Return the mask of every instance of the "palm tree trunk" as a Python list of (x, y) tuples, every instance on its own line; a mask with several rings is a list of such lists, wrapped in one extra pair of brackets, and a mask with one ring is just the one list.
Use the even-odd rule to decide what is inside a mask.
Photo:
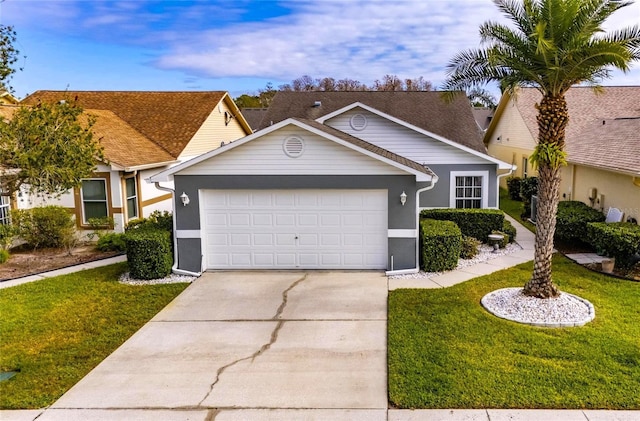
[(563, 150), (564, 150), (565, 131), (568, 120), (567, 104), (563, 95), (555, 96), (546, 94), (538, 107), (539, 112), (537, 117), (539, 133), (536, 162), (538, 167), (538, 200), (537, 204), (534, 267), (532, 277), (524, 287), (524, 291), (526, 295), (542, 298), (558, 297), (559, 291), (552, 281), (552, 274), (553, 240), (556, 224), (556, 215), (559, 199), (560, 173), (560, 167), (564, 162)]

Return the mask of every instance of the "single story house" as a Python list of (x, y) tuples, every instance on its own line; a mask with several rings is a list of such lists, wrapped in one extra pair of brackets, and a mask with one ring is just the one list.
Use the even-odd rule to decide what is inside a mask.
[(174, 182), (177, 270), (193, 272), (215, 269), (383, 269), (393, 274), (418, 271), (418, 218), (421, 209), (435, 207), (497, 208), (498, 204), (498, 178), (511, 173), (511, 165), (487, 155), (468, 100), (462, 93), (449, 103), (443, 101), (439, 92), (278, 92), (264, 116), (259, 131), (152, 176), (148, 181), (153, 183)]
[(108, 162), (99, 162), (93, 176), (82, 181), (82, 186), (57, 199), (32, 197), (23, 192), (17, 196), (15, 206), (22, 208), (53, 204), (68, 208), (75, 213), (78, 229), (89, 229), (89, 218), (110, 217), (114, 219), (116, 231), (122, 231), (129, 220), (147, 216), (155, 210), (172, 210), (170, 184), (161, 189), (141, 181), (160, 171), (216, 148), (253, 132), (227, 92), (218, 91), (200, 92), (79, 91), (41, 91), (34, 92), (22, 101), (21, 105), (32, 106), (42, 102), (76, 101), (83, 108), (85, 113), (97, 117), (92, 131), (104, 148), (104, 155)]
[[(640, 220), (640, 178), (640, 139), (637, 120), (640, 116), (640, 86), (604, 86), (599, 93), (588, 87), (572, 87), (566, 94), (570, 119), (566, 131), (566, 147), (568, 166), (561, 168), (561, 200), (579, 200), (605, 212), (612, 206), (623, 211), (627, 217)], [(529, 164), (528, 160), (537, 143), (536, 103), (541, 100), (541, 94), (533, 88), (520, 88), (514, 96), (506, 94), (502, 97), (484, 138), (489, 154), (501, 160), (518, 165), (517, 176), (523, 177), (537, 175), (536, 170)]]

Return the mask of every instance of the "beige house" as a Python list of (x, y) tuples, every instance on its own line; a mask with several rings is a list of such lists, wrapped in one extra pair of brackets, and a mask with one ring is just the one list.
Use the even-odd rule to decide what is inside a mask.
[(251, 133), (251, 129), (227, 92), (145, 92), (89, 91), (74, 92), (66, 91), (38, 91), (23, 100), (20, 105), (34, 105), (40, 102), (77, 101), (87, 114), (95, 116), (94, 135), (100, 139), (108, 163), (99, 163), (93, 177), (83, 180), (81, 187), (56, 199), (39, 199), (24, 193), (18, 195), (14, 207), (23, 208), (52, 204), (67, 207), (75, 213), (78, 228), (89, 229), (89, 218), (113, 217), (117, 231), (122, 231), (129, 220), (147, 216), (155, 210), (172, 210), (172, 184), (165, 184), (161, 190), (143, 180), (154, 174)]
[[(604, 87), (600, 93), (588, 87), (573, 87), (566, 94), (570, 118), (566, 133), (566, 149), (569, 166), (562, 168), (561, 200), (579, 200), (605, 212), (611, 207), (617, 207), (625, 213), (625, 218), (640, 218), (640, 114), (640, 86)], [(541, 98), (541, 94), (533, 88), (522, 88), (514, 95), (503, 95), (484, 137), (484, 141), (490, 155), (519, 166), (514, 175), (521, 177), (536, 175), (536, 171), (528, 162), (537, 142), (536, 104)], [(501, 186), (506, 188), (506, 180), (502, 179)]]
[(18, 104), (19, 100), (14, 96), (10, 93), (6, 91), (0, 91), (0, 104), (13, 105)]

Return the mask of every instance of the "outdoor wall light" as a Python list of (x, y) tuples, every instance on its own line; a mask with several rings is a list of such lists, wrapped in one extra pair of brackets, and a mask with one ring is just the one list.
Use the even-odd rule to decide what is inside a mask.
[(404, 206), (407, 200), (407, 196), (404, 190), (400, 196), (400, 203)]
[(189, 196), (184, 192), (180, 195), (180, 198), (183, 204), (183, 206), (187, 206), (190, 202)]

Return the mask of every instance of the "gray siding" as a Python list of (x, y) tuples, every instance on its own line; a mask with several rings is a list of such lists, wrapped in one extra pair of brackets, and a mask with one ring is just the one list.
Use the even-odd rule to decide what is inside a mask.
[(439, 179), (434, 188), (430, 190), (423, 192), (420, 197), (420, 207), (449, 207), (451, 190), (450, 179), (450, 175), (451, 171), (488, 171), (489, 174), (487, 183), (488, 193), (488, 207), (497, 207), (497, 200), (498, 194), (496, 180), (496, 164), (478, 165), (471, 165), (467, 164), (461, 165), (448, 165), (428, 164), (429, 168), (437, 174)]
[[(416, 229), (415, 201), (416, 189), (428, 186), (430, 183), (416, 183), (413, 175), (391, 176), (251, 176), (247, 175), (217, 176), (185, 176), (175, 175), (176, 198), (184, 192), (188, 194), (191, 200), (189, 205), (185, 207), (178, 201), (176, 208), (176, 230), (200, 230), (199, 202), (198, 191), (205, 189), (245, 189), (249, 190), (270, 189), (386, 189), (388, 193), (388, 229)], [(390, 270), (390, 256), (394, 256), (394, 270), (415, 268), (415, 238), (390, 238), (388, 246)], [(179, 270), (200, 271), (202, 253), (200, 239), (188, 239), (178, 238), (179, 265)], [(403, 191), (407, 194), (407, 202), (403, 207), (400, 202), (400, 196)]]

